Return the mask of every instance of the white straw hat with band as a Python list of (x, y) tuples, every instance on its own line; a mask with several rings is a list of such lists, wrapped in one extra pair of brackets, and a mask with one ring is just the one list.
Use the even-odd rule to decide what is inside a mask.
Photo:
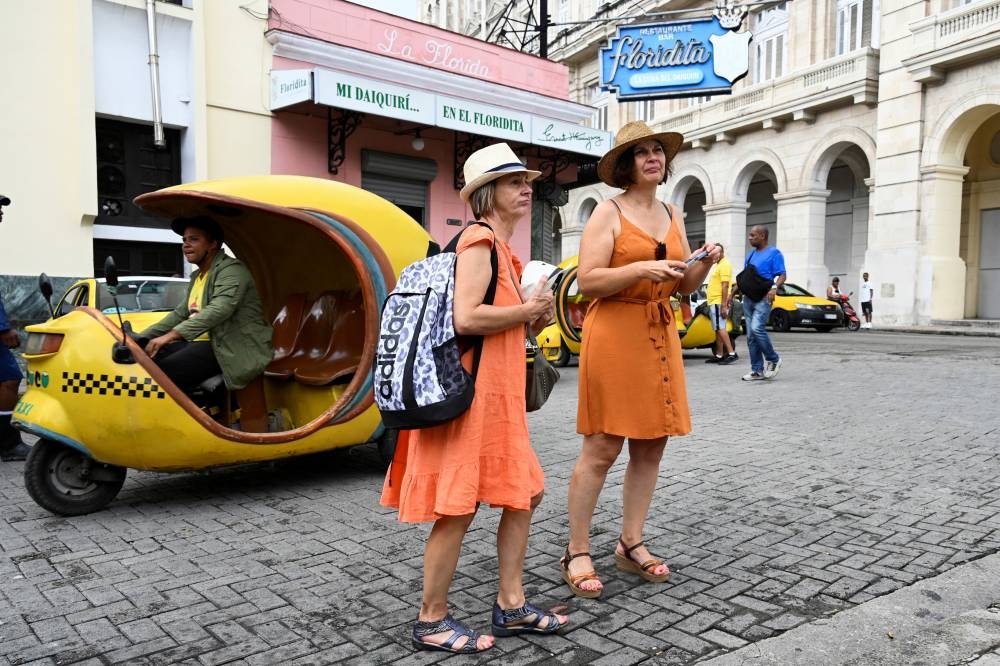
[(488, 146), (476, 151), (469, 156), (464, 165), (463, 171), (466, 185), (460, 191), (461, 200), (468, 202), (473, 192), (483, 185), (508, 174), (521, 172), (526, 174), (529, 182), (539, 177), (542, 172), (528, 169), (520, 161), (508, 144), (504, 143), (499, 143)]
[(597, 168), (598, 176), (602, 182), (613, 187), (618, 187), (613, 178), (615, 165), (619, 157), (622, 153), (640, 142), (651, 139), (659, 142), (663, 146), (668, 166), (679, 150), (683, 142), (683, 136), (675, 132), (653, 132), (644, 121), (633, 121), (621, 127), (615, 137), (615, 146), (600, 159)]

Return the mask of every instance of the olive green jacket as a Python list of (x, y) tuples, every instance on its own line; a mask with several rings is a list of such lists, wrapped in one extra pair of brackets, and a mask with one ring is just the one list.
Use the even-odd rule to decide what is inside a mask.
[[(208, 331), (213, 351), (222, 370), (226, 385), (233, 390), (243, 388), (262, 372), (273, 356), (272, 328), (263, 315), (262, 305), (251, 275), (242, 263), (220, 251), (211, 264), (202, 297), (202, 308), (195, 318), (190, 317), (189, 297), (161, 320), (140, 333), (141, 337), (153, 338), (173, 330), (189, 342)], [(192, 274), (188, 295), (197, 275), (196, 271)]]

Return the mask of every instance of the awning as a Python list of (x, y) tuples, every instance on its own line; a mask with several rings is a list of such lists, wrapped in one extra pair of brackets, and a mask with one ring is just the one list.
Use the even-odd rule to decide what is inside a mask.
[(612, 133), (538, 114), (404, 85), (324, 68), (307, 69), (277, 70), (271, 72), (271, 110), (275, 111), (306, 101), (335, 108), (376, 115), (483, 136), (518, 142), (598, 158), (610, 149)]

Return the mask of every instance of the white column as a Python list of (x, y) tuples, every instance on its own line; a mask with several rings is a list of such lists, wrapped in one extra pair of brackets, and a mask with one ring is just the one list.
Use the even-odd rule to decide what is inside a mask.
[(564, 260), (579, 254), (580, 240), (583, 229), (581, 225), (569, 228), (564, 228), (560, 231), (561, 243), (561, 256)]
[(726, 256), (732, 264), (736, 273), (742, 270), (743, 262), (745, 257), (746, 235), (746, 217), (750, 204), (746, 202), (729, 202), (717, 204), (711, 204), (703, 206), (705, 217), (705, 235), (707, 242), (721, 242), (725, 249)]
[(945, 320), (964, 318), (966, 265), (960, 256), (961, 209), (963, 181), (969, 167), (935, 165), (921, 169), (921, 232), (920, 239), (921, 255), (919, 260), (916, 305), (918, 322), (925, 323), (932, 319)]
[(788, 273), (787, 280), (803, 287), (814, 294), (825, 294), (828, 272), (824, 259), (825, 245), (826, 206), (830, 191), (810, 189), (793, 192), (781, 192), (773, 195), (778, 204), (777, 214), (778, 248), (784, 255)]

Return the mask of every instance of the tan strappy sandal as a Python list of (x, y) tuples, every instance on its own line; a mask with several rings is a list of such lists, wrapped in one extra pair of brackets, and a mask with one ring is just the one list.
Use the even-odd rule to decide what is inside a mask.
[(574, 595), (585, 598), (597, 598), (603, 593), (603, 587), (595, 590), (590, 590), (580, 587), (580, 583), (592, 580), (601, 582), (595, 571), (592, 570), (575, 575), (569, 574), (569, 565), (572, 559), (583, 556), (591, 557), (589, 552), (576, 553), (571, 555), (567, 546), (565, 555), (560, 560), (561, 573), (564, 580), (567, 584)]
[(631, 556), (632, 551), (644, 545), (641, 541), (629, 548), (620, 537), (619, 542), (624, 550), (624, 555), (615, 551), (615, 557), (617, 568), (622, 571), (637, 574), (649, 582), (660, 583), (667, 581), (670, 574), (669, 568), (664, 574), (654, 574), (651, 572), (659, 566), (664, 565), (663, 561), (655, 558), (651, 558), (641, 563), (636, 562)]

